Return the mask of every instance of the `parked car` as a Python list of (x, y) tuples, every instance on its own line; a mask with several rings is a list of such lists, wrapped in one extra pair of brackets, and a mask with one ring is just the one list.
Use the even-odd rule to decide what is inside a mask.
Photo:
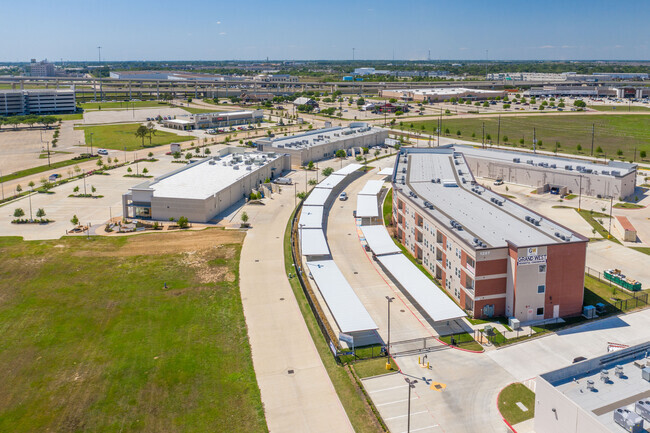
[(346, 192), (342, 192), (339, 196), (339, 200), (344, 201), (345, 201), (349, 198), (348, 197)]
[(501, 179), (496, 179), (494, 183), (494, 185), (501, 185), (503, 184), (503, 180)]
[(105, 149), (98, 149), (97, 153), (100, 155), (108, 155), (108, 151)]
[(59, 174), (53, 174), (49, 176), (49, 181), (52, 182), (56, 181), (57, 179), (58, 178), (62, 176)]

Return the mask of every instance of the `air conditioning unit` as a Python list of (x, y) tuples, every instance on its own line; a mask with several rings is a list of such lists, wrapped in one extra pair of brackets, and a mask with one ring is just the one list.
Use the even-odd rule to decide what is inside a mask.
[(643, 425), (643, 421), (642, 417), (635, 413), (630, 411), (625, 408), (620, 408), (613, 412), (614, 421), (620, 426), (624, 428), (627, 432), (634, 433), (642, 433), (644, 430)]
[(650, 399), (646, 399), (648, 400), (640, 400), (636, 402), (635, 407), (635, 412), (647, 421), (650, 422)]
[(508, 322), (511, 329), (515, 330), (520, 328), (520, 322), (517, 318), (513, 317), (510, 317)]

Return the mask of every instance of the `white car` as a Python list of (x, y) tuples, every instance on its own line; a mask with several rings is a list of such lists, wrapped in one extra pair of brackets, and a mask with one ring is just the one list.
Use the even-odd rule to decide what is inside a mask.
[(108, 151), (105, 149), (98, 149), (97, 153), (100, 155), (108, 155)]
[(349, 198), (348, 197), (346, 192), (342, 192), (339, 196), (339, 200), (344, 201), (345, 201)]

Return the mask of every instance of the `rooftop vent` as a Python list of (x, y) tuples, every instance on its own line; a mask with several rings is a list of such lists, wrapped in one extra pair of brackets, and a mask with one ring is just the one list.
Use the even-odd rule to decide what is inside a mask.
[(513, 158), (513, 162), (516, 163), (520, 163), (520, 158)]

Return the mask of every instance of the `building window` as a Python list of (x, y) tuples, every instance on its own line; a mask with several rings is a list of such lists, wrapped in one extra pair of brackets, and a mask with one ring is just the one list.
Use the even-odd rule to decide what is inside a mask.
[(544, 314), (544, 308), (542, 307), (538, 308), (537, 309), (537, 315), (540, 316)]
[(475, 267), (475, 263), (474, 259), (468, 256), (467, 259), (467, 265), (473, 268)]
[(539, 272), (542, 273), (546, 272), (546, 264), (542, 264), (544, 265), (539, 265)]
[(538, 294), (542, 294), (545, 293), (545, 285), (538, 285)]

